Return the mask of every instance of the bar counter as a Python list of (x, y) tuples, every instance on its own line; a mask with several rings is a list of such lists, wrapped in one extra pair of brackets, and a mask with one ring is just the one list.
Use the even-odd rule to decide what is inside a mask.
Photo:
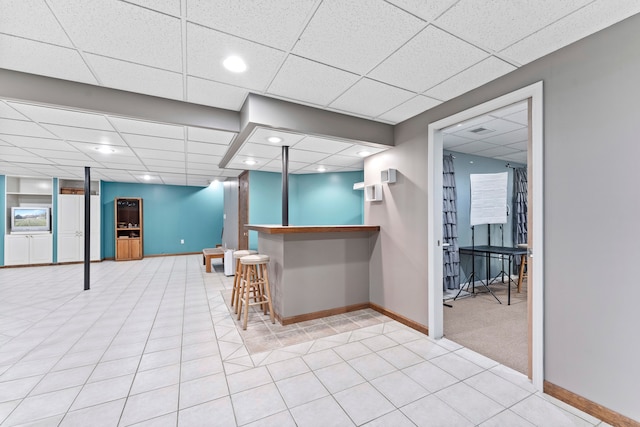
[(279, 321), (283, 324), (288, 324), (364, 308), (369, 305), (369, 263), (371, 251), (378, 236), (380, 227), (364, 225), (310, 226), (246, 225), (246, 230), (258, 231), (258, 252), (270, 256), (269, 272), (274, 310)]

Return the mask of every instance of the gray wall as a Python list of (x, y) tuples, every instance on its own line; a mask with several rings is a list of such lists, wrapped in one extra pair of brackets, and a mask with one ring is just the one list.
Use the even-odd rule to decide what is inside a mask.
[(385, 202), (365, 205), (365, 224), (379, 224), (382, 229), (372, 257), (371, 272), (371, 301), (422, 324), (427, 324), (427, 126), (432, 122), (539, 81), (544, 81), (544, 184), (545, 257), (544, 346), (545, 379), (628, 417), (640, 420), (639, 392), (640, 366), (637, 362), (640, 346), (637, 336), (640, 291), (636, 271), (640, 234), (638, 186), (640, 175), (637, 159), (640, 154), (638, 113), (640, 64), (638, 29), (640, 25), (640, 14), (538, 60), (484, 86), (417, 116), (395, 127), (396, 147), (365, 161), (365, 182), (374, 182), (380, 170), (389, 167), (397, 168), (401, 176), (398, 183), (384, 187)]
[(238, 239), (239, 231), (238, 227), (239, 217), (239, 184), (238, 179), (229, 179), (223, 183), (224, 187), (224, 213), (223, 228), (222, 243), (223, 247), (234, 249), (238, 249)]

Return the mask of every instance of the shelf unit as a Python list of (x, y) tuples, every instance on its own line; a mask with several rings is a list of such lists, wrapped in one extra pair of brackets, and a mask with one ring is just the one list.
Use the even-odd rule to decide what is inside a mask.
[(115, 238), (116, 260), (138, 260), (143, 258), (143, 206), (141, 198), (115, 198), (114, 204), (115, 212)]
[(49, 264), (53, 262), (53, 238), (51, 231), (20, 233), (11, 233), (11, 226), (10, 215), (12, 207), (47, 207), (51, 210), (53, 197), (53, 183), (51, 179), (47, 178), (24, 177), (6, 176), (6, 217), (5, 242), (5, 265)]

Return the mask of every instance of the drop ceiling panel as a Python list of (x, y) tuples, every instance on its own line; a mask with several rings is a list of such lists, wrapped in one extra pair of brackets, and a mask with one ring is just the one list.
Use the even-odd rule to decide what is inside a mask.
[[(187, 24), (187, 69), (189, 75), (200, 77), (216, 81), (259, 91), (263, 91), (275, 74), (284, 57), (284, 52), (193, 24)], [(225, 69), (222, 62), (231, 54), (243, 58), (247, 66), (247, 70), (242, 73), (234, 73)]]
[(28, 155), (20, 156), (21, 155), (2, 154), (3, 160), (9, 162), (21, 163), (30, 164), (52, 164), (53, 162), (47, 159), (30, 155), (26, 154)]
[(510, 144), (509, 143), (508, 147), (511, 148), (521, 151), (527, 151), (528, 149), (528, 140), (525, 140)]
[(478, 153), (480, 151), (496, 148), (497, 146), (493, 144), (488, 143), (481, 141), (474, 141), (468, 144), (456, 146), (454, 151), (463, 153), (472, 154)]
[(279, 156), (281, 152), (281, 147), (279, 146), (262, 144), (250, 143), (245, 143), (238, 152), (237, 154), (247, 157), (256, 157), (273, 159)]
[(268, 89), (268, 93), (283, 97), (307, 102), (324, 106), (328, 104), (358, 80), (359, 76), (332, 67), (292, 55), (289, 55)]
[(54, 44), (67, 47), (72, 47), (72, 45), (58, 22), (44, 1), (26, 0), (16, 0), (12, 1), (3, 1), (0, 16), (0, 27), (3, 33), (12, 34), (25, 38)]
[(172, 151), (155, 150), (139, 148), (134, 148), (133, 150), (138, 157), (142, 159), (145, 163), (149, 160), (165, 160), (170, 161), (185, 162), (185, 154), (183, 153)]
[(453, 75), (486, 58), (488, 54), (476, 47), (432, 26), (428, 27), (393, 54), (371, 72), (369, 76), (405, 89), (422, 92), (438, 84)]
[(268, 137), (278, 137), (282, 139), (282, 141), (275, 145), (285, 145), (290, 147), (295, 146), (298, 142), (304, 138), (304, 135), (297, 134), (286, 132), (279, 131), (274, 129), (259, 127), (254, 129), (251, 135), (246, 141), (251, 142), (265, 144), (273, 144), (268, 141)]
[(333, 102), (330, 105), (332, 108), (370, 117), (375, 117), (397, 106), (414, 97), (414, 93), (375, 81), (367, 78), (360, 80)]
[(156, 173), (154, 174), (165, 173), (185, 173), (185, 167), (181, 167), (176, 165), (148, 165), (147, 167), (150, 173)]
[(189, 102), (237, 111), (241, 108), (249, 91), (243, 88), (234, 86), (196, 77), (189, 76), (187, 79), (187, 99)]
[(53, 134), (68, 141), (88, 142), (89, 143), (120, 146), (125, 144), (125, 142), (118, 133), (114, 132), (105, 131), (97, 129), (91, 129), (67, 126), (54, 125), (50, 124), (44, 124), (43, 126)]
[(216, 144), (205, 143), (192, 141), (187, 141), (187, 152), (193, 154), (205, 154), (218, 156), (222, 157), (226, 154), (228, 147), (224, 145)]
[(77, 151), (73, 152), (66, 151), (62, 151), (47, 149), (28, 149), (27, 151), (36, 155), (47, 158), (56, 159), (63, 159), (83, 161), (92, 161), (92, 159), (85, 154), (81, 152)]
[(0, 68), (10, 69), (35, 74), (75, 81), (84, 83), (97, 84), (97, 81), (79, 54), (76, 50), (0, 34), (0, 49), (3, 53), (0, 57)]
[(91, 160), (80, 160), (70, 159), (50, 158), (54, 163), (61, 166), (73, 166), (82, 168), (87, 167), (103, 167), (102, 163)]
[(51, 0), (54, 12), (70, 36), (75, 46), (86, 52), (178, 72), (182, 71), (181, 19), (123, 2), (92, 2), (89, 8), (84, 0)]
[(202, 175), (215, 176), (219, 174), (220, 170), (216, 168), (188, 168), (189, 175)]
[(425, 92), (426, 95), (443, 100), (448, 100), (454, 98), (495, 79), (516, 69), (517, 68), (499, 59), (492, 56), (476, 64)]
[(143, 163), (148, 167), (152, 169), (162, 167), (176, 168), (181, 169), (184, 173), (185, 166), (185, 162), (177, 160), (168, 160), (148, 158), (143, 160)]
[(85, 54), (86, 59), (102, 85), (122, 90), (141, 93), (173, 99), (183, 100), (183, 78), (181, 73), (159, 69), (147, 66), (97, 55)]
[(527, 104), (528, 105), (526, 101), (522, 101), (517, 103), (516, 103), (500, 109), (492, 112), (489, 115), (496, 118), (500, 118), (528, 109)]
[(454, 150), (456, 146), (463, 145), (467, 144), (474, 141), (467, 138), (464, 138), (454, 134), (443, 134), (443, 149), (449, 149)]
[(6, 119), (0, 118), (0, 134), (7, 135), (14, 135), (38, 137), (47, 138), (51, 138), (53, 135), (45, 129), (37, 124), (29, 121)]
[(184, 152), (185, 145), (184, 140), (164, 138), (152, 136), (129, 134), (123, 133), (122, 135), (131, 147), (171, 151)]
[(399, 123), (438, 105), (442, 102), (441, 101), (425, 96), (419, 95), (412, 98), (398, 106), (378, 116), (378, 119), (386, 120), (392, 123)]
[(50, 139), (29, 137), (10, 135), (0, 135), (1, 139), (22, 148), (40, 148), (64, 151), (76, 151), (76, 148), (64, 141), (57, 139)]
[(322, 138), (315, 137), (311, 136), (307, 136), (301, 141), (295, 145), (295, 149), (320, 152), (320, 153), (324, 153), (331, 154), (345, 150), (351, 147), (353, 144), (345, 142)]
[(487, 137), (482, 139), (485, 141), (494, 144), (507, 145), (512, 144), (516, 142), (522, 141), (526, 141), (528, 138), (528, 128), (524, 127), (516, 130), (498, 135), (493, 136), (487, 135)]
[(3, 102), (0, 102), (0, 118), (19, 120), (25, 120), (26, 118), (21, 114), (13, 108), (12, 108), (8, 102), (7, 103)]
[(110, 120), (119, 132), (125, 133), (176, 139), (184, 139), (184, 127), (160, 123), (114, 117), (110, 117)]
[(527, 152), (519, 152), (514, 154), (501, 157), (501, 159), (509, 161), (517, 162), (523, 164), (527, 164)]
[(236, 135), (235, 133), (201, 128), (195, 127), (188, 127), (187, 132), (188, 140), (215, 144), (221, 144), (228, 145), (233, 139)]
[(11, 106), (32, 120), (42, 123), (63, 125), (70, 126), (97, 129), (101, 130), (114, 131), (113, 127), (103, 115), (87, 113), (56, 108), (52, 108), (14, 102), (8, 102)]
[(328, 157), (328, 153), (322, 153), (310, 151), (306, 151), (297, 149), (289, 151), (289, 161), (308, 163), (314, 163), (319, 162)]
[(320, 5), (296, 44), (292, 53), (320, 62), (355, 73), (364, 74), (377, 65), (422, 29), (426, 25), (423, 21), (385, 2), (367, 2), (365, 8), (361, 3), (338, 0), (324, 0)]
[(2, 145), (4, 146), (0, 146), (0, 155), (3, 155), (3, 160), (7, 160), (4, 157), (5, 156), (13, 155), (16, 156), (28, 156), (29, 152), (17, 147)]
[(205, 164), (213, 167), (217, 167), (219, 163), (222, 159), (222, 157), (218, 156), (207, 155), (199, 154), (195, 154), (187, 153), (187, 159), (188, 165), (194, 164)]
[(147, 8), (153, 9), (164, 13), (176, 16), (180, 16), (180, 0), (127, 0), (131, 3), (137, 4)]
[[(510, 132), (518, 129), (522, 129), (522, 125), (504, 120), (498, 119), (491, 119), (477, 126), (472, 126), (455, 133), (456, 135), (475, 140), (486, 140), (488, 141), (495, 137), (504, 133)], [(474, 133), (473, 131), (480, 128), (492, 130), (490, 133)]]
[(500, 0), (487, 3), (473, 0), (461, 0), (436, 20), (436, 24), (470, 42), (495, 51), (499, 51), (570, 13), (589, 3), (592, 0), (567, 0), (563, 1), (551, 0), (539, 0), (534, 2), (524, 1)]
[[(294, 172), (300, 169), (302, 169), (309, 166), (309, 163), (303, 162), (298, 162), (290, 161), (288, 167), (290, 172)], [(282, 169), (282, 164), (281, 160), (273, 160), (264, 165), (265, 166), (269, 168), (273, 168), (280, 172)]]
[(350, 156), (333, 155), (323, 159), (323, 164), (329, 166), (335, 166), (348, 167), (357, 166), (363, 163), (363, 159)]
[(592, 3), (570, 15), (565, 17), (501, 51), (501, 54), (522, 64), (532, 61), (624, 19), (640, 12), (640, 2), (624, 0), (600, 0)]
[(342, 156), (352, 156), (358, 159), (362, 158), (358, 153), (365, 151), (369, 153), (369, 155), (378, 153), (386, 150), (388, 148), (375, 147), (360, 145), (353, 145), (348, 148), (336, 153)]
[(187, 16), (190, 21), (231, 34), (284, 50), (291, 49), (314, 7), (315, 0), (286, 0), (270, 1), (266, 0), (252, 1), (217, 0), (213, 2), (209, 0), (190, 0), (187, 4)]
[(503, 156), (512, 155), (518, 153), (518, 150), (509, 147), (497, 146), (499, 147), (492, 148), (475, 153), (475, 155), (492, 158)]

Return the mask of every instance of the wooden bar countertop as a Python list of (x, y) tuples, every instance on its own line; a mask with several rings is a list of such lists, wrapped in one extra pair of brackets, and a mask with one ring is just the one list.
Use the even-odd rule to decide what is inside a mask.
[(249, 224), (245, 225), (246, 229), (261, 232), (267, 234), (289, 234), (312, 233), (352, 232), (363, 232), (361, 231), (374, 232), (380, 230), (380, 226), (362, 225), (338, 225), (316, 226), (293, 226), (271, 225), (254, 225)]

